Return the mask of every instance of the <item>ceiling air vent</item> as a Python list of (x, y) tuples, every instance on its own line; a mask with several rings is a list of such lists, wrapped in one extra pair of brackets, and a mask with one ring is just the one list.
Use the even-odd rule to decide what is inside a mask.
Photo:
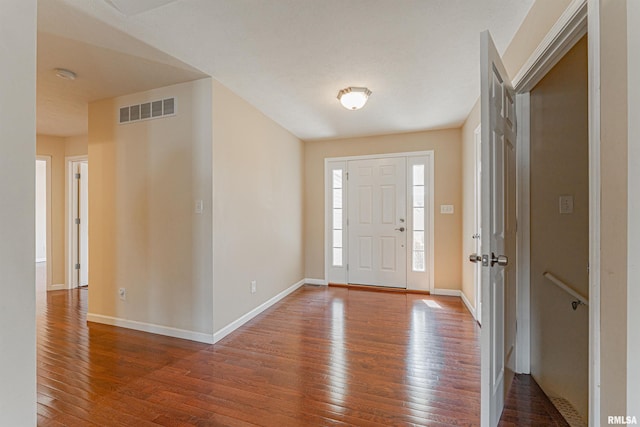
[(174, 116), (176, 113), (176, 101), (174, 97), (142, 103), (143, 104), (139, 104), (121, 107), (119, 109), (119, 124), (125, 124), (170, 116)]

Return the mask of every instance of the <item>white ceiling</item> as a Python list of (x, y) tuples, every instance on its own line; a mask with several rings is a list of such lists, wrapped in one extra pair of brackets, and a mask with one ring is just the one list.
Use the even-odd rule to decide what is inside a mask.
[[(123, 85), (118, 94), (134, 91), (136, 85), (128, 83), (132, 77), (149, 84), (150, 67), (166, 67), (164, 79), (186, 81), (201, 76), (196, 69), (217, 79), (298, 137), (306, 140), (362, 135), (381, 134), (460, 126), (479, 95), (479, 32), (490, 29), (499, 51), (504, 51), (534, 0), (144, 0), (39, 0), (39, 36), (38, 119), (51, 111), (41, 107), (41, 98), (54, 102), (69, 93), (82, 92), (81, 88), (56, 92), (41, 83), (51, 66), (75, 69), (80, 78), (90, 80), (98, 88), (105, 88), (105, 79), (116, 92), (116, 86)], [(373, 92), (367, 105), (360, 111), (347, 111), (336, 100), (337, 91), (348, 86), (366, 86)], [(87, 96), (87, 101), (108, 95), (106, 90), (97, 95)], [(114, 76), (127, 65), (127, 72)], [(55, 128), (55, 120), (50, 120), (48, 125)], [(87, 73), (79, 71), (86, 66)]]

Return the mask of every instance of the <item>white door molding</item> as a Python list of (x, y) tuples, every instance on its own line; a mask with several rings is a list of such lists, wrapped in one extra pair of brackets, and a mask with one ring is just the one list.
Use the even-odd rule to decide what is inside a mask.
[[(529, 276), (530, 260), (528, 250), (530, 241), (529, 208), (529, 197), (530, 135), (528, 127), (529, 92), (546, 74), (584, 35), (588, 33), (589, 101), (589, 291), (589, 420), (600, 420), (600, 202), (600, 51), (599, 0), (573, 0), (514, 78), (514, 83), (518, 96), (518, 107), (523, 114), (519, 114), (520, 126), (527, 126), (527, 129), (519, 128), (518, 141), (520, 154), (518, 168), (518, 199), (519, 221), (518, 246), (520, 250), (518, 280), (518, 346), (522, 344), (528, 347), (529, 326)], [(524, 351), (518, 351), (518, 369), (522, 372), (530, 372), (529, 354), (523, 355)]]
[(600, 157), (600, 11), (600, 0), (588, 0), (588, 54), (589, 94), (589, 227), (589, 367), (589, 418), (594, 425), (598, 425), (600, 418), (600, 333), (600, 239), (601, 176)]
[(563, 13), (513, 79), (513, 84), (517, 93), (529, 92), (587, 32), (587, 0), (573, 0)]
[[(434, 175), (434, 153), (432, 149), (427, 151), (409, 152), (325, 158), (324, 163), (324, 190), (325, 194), (324, 219), (324, 278), (323, 283), (347, 283), (346, 265), (334, 267), (332, 259), (332, 180), (331, 171), (339, 169), (345, 173), (347, 169), (347, 162), (351, 161), (403, 157), (408, 159), (408, 165), (411, 159), (423, 158), (425, 166), (425, 185), (429, 194), (425, 199), (425, 212), (429, 212), (428, 217), (425, 213), (425, 228), (429, 235), (425, 245), (428, 252), (426, 259), (427, 267), (427, 273), (423, 285), (415, 285), (418, 281), (414, 276), (421, 273), (410, 272), (410, 255), (407, 259), (407, 289), (435, 292), (434, 285), (434, 219), (435, 215), (434, 206), (434, 194), (435, 190)], [(346, 215), (343, 215), (343, 249), (343, 253), (347, 253), (348, 247), (346, 228)], [(349, 201), (346, 192), (343, 192), (342, 208), (347, 212)]]
[(65, 259), (66, 269), (66, 289), (72, 289), (78, 286), (78, 276), (75, 267), (75, 256), (74, 233), (75, 226), (74, 222), (75, 218), (74, 211), (74, 187), (75, 175), (73, 167), (76, 162), (88, 162), (88, 155), (72, 156), (65, 157), (65, 221), (66, 231), (65, 239), (66, 255)]

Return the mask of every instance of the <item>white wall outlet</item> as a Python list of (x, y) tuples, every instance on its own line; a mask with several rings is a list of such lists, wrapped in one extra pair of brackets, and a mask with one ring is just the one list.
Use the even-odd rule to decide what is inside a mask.
[(194, 212), (197, 214), (202, 214), (203, 212), (203, 200), (196, 200), (194, 206)]
[(453, 214), (454, 212), (454, 206), (452, 205), (440, 205), (440, 213), (443, 214)]
[(257, 283), (254, 279), (252, 282), (251, 280), (250, 289), (251, 293), (254, 294), (257, 292)]
[(124, 288), (119, 288), (118, 293), (120, 300), (125, 301), (126, 299), (126, 289)]
[(559, 213), (562, 214), (573, 214), (574, 204), (573, 196), (571, 195), (563, 195), (559, 196)]

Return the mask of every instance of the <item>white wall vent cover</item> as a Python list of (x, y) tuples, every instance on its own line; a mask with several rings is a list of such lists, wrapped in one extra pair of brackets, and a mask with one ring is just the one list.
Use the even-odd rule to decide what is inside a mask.
[(119, 124), (124, 124), (176, 115), (176, 102), (175, 98), (168, 98), (159, 100), (133, 105), (121, 107), (119, 109)]

